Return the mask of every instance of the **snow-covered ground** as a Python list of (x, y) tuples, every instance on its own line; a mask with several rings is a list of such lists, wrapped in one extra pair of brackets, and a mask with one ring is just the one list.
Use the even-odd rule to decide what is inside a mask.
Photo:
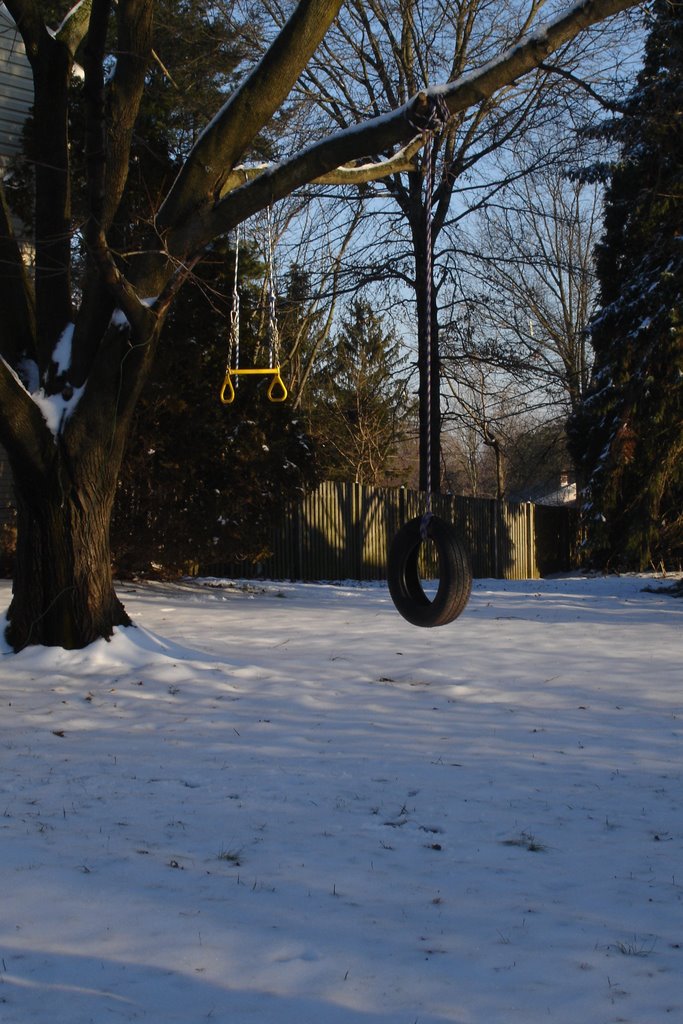
[[(645, 1024), (683, 1020), (683, 601), (643, 591), (642, 576), (517, 582), (478, 581), (464, 616), (448, 627), (422, 631), (399, 619), (383, 586), (278, 584), (244, 587), (203, 583), (122, 585), (122, 598), (139, 626), (80, 653), (37, 649), (0, 657), (0, 866), (0, 1021), (4, 1024), (78, 1024), (139, 1020), (155, 1024), (511, 1024), (631, 1022)], [(9, 604), (9, 583), (2, 583), (0, 608)]]

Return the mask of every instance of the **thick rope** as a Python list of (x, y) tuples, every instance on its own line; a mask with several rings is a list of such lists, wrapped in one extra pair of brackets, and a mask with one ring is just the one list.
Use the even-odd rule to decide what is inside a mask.
[(425, 325), (426, 341), (426, 372), (427, 376), (426, 399), (426, 419), (427, 423), (426, 446), (426, 512), (423, 517), (421, 529), (423, 539), (426, 539), (429, 521), (432, 517), (432, 421), (433, 417), (432, 372), (432, 295), (434, 259), (432, 229), (433, 175), (436, 152), (436, 135), (442, 131), (450, 116), (446, 103), (437, 96), (431, 103), (428, 116), (419, 126), (424, 138), (425, 193), (425, 265), (426, 321)]
[(435, 148), (432, 135), (425, 132), (425, 225), (426, 327), (427, 386), (426, 393), (427, 416), (426, 457), (426, 484), (427, 488), (426, 503), (426, 516), (431, 517), (432, 513), (432, 288), (433, 266), (432, 214), (433, 184), (433, 159)]

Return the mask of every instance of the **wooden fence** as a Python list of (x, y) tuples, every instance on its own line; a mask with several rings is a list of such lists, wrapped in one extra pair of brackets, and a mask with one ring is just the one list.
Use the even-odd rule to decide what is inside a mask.
[[(273, 534), (271, 556), (259, 562), (233, 561), (201, 566), (202, 574), (243, 578), (314, 580), (386, 580), (387, 553), (390, 541), (404, 522), (425, 512), (425, 495), (402, 488), (375, 488), (352, 483), (326, 482), (295, 506)], [(432, 512), (455, 523), (470, 548), (475, 578), (528, 579), (574, 568), (578, 516), (574, 509), (473, 498), (440, 495), (433, 498)], [(426, 577), (434, 573), (426, 566)]]

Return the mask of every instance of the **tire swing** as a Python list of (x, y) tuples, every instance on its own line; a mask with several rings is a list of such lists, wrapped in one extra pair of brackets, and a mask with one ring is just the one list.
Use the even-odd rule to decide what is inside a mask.
[(272, 235), (269, 209), (268, 216), (267, 261), (268, 317), (269, 366), (242, 368), (240, 364), (240, 298), (238, 288), (239, 232), (237, 227), (235, 238), (235, 260), (226, 370), (220, 393), (220, 402), (225, 405), (232, 404), (235, 400), (239, 378), (243, 376), (271, 377), (266, 396), (270, 402), (279, 403), (286, 401), (289, 392), (281, 376), (280, 368), (279, 333), (276, 314), (276, 297), (274, 280)]
[[(472, 572), (468, 549), (453, 525), (431, 512), (432, 487), (431, 474), (431, 439), (429, 429), (427, 435), (427, 510), (425, 514), (411, 519), (402, 526), (391, 543), (388, 556), (388, 588), (395, 607), (402, 617), (415, 626), (430, 627), (446, 625), (461, 614), (468, 602), (472, 584)], [(425, 261), (427, 305), (427, 395), (428, 423), (432, 423), (431, 410), (432, 401), (431, 384), (431, 294), (433, 263), (433, 250), (431, 226), (433, 159), (435, 145), (429, 146), (434, 130), (445, 121), (437, 107), (432, 110), (432, 127), (425, 131), (425, 163), (426, 257)], [(419, 566), (421, 547), (429, 541), (433, 543), (438, 554), (439, 582), (435, 597), (432, 601), (424, 591), (420, 577)]]
[[(429, 512), (424, 516), (413, 518), (404, 524), (394, 538), (390, 547), (388, 561), (388, 587), (396, 610), (411, 624), (422, 627), (432, 627), (448, 624), (461, 614), (468, 602), (471, 590), (472, 578), (469, 553), (465, 544), (451, 523)], [(422, 587), (419, 570), (420, 547), (428, 540), (434, 544), (438, 553), (439, 583), (435, 598), (431, 601)]]

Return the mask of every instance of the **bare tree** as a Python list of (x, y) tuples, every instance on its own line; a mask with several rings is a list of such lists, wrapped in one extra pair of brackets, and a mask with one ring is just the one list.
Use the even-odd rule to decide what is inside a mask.
[[(350, 250), (354, 273), (363, 281), (394, 279), (413, 299), (420, 400), (421, 488), (440, 489), (440, 293), (450, 241), (433, 270), (428, 261), (427, 246), (438, 251), (441, 232), (451, 233), (467, 209), (477, 208), (509, 182), (549, 159), (546, 150), (557, 145), (554, 140), (529, 154), (526, 167), (494, 169), (490, 157), (533, 129), (538, 140), (545, 125), (564, 117), (568, 91), (576, 95), (581, 86), (576, 74), (580, 55), (592, 78), (597, 78), (596, 66), (610, 63), (603, 50), (598, 63), (594, 40), (592, 54), (581, 53), (586, 47), (562, 51), (560, 79), (550, 61), (533, 75), (511, 84), (434, 127), (431, 147), (404, 152), (409, 161), (398, 173), (388, 174), (367, 191), (367, 207), (374, 226), (358, 235), (361, 243)], [(534, 24), (546, 6), (543, 0), (505, 5), (503, 9), (471, 0), (450, 4), (435, 0), (352, 0), (303, 74), (298, 88), (309, 108), (309, 119), (319, 132), (332, 125), (344, 129), (383, 109), (407, 102), (411, 95), (443, 77), (454, 78), (487, 61), (502, 47), (513, 45)], [(434, 182), (429, 199), (424, 181), (430, 176)], [(455, 214), (452, 200), (459, 198)]]
[[(248, 180), (239, 166), (257, 135), (281, 107), (337, 16), (341, 0), (301, 0), (260, 60), (207, 123), (167, 193), (153, 206), (147, 231), (130, 252), (114, 250), (115, 222), (128, 182), (132, 139), (154, 45), (154, 0), (83, 0), (53, 31), (46, 23), (38, 0), (6, 0), (22, 37), (33, 72), (35, 92), (36, 186), (34, 235), (35, 273), (29, 274), (13, 231), (4, 192), (0, 202), (0, 354), (0, 436), (12, 468), (18, 511), (17, 564), (6, 638), (17, 649), (36, 642), (79, 648), (129, 621), (112, 583), (108, 531), (116, 480), (136, 402), (156, 355), (166, 314), (192, 269), (217, 239), (246, 218), (314, 180), (365, 181), (386, 176), (428, 120), (438, 98), (451, 117), (476, 106), (523, 77), (584, 29), (630, 6), (633, 0), (582, 0), (478, 69), (415, 95), (397, 107), (329, 135), (279, 161)], [(84, 223), (73, 224), (69, 115), (72, 71), (78, 57), (84, 77), (86, 193), (79, 207), (86, 210)], [(80, 233), (86, 256), (85, 272), (77, 279), (73, 275), (74, 233)]]
[(450, 423), (455, 424), (456, 432), (466, 444), (470, 460), (473, 465), (477, 457), (477, 448), (473, 443), (472, 433), (493, 454), (495, 469), (495, 496), (501, 500), (506, 494), (506, 454), (510, 436), (510, 427), (524, 409), (524, 404), (513, 391), (512, 384), (481, 363), (464, 361), (459, 372), (454, 374), (452, 365), (444, 372), (454, 403), (454, 411), (447, 416)]
[[(591, 354), (586, 328), (595, 307), (593, 252), (599, 231), (600, 187), (569, 176), (561, 166), (548, 166), (533, 174), (515, 176), (480, 213), (463, 284), (466, 300), (454, 303), (450, 322), (444, 327), (443, 371), (451, 391), (449, 418), (461, 426), (470, 419), (482, 443), (489, 445), (496, 459), (499, 496), (509, 488), (503, 466), (510, 463), (529, 430), (546, 434), (562, 449), (565, 468), (570, 469), (571, 460), (562, 441), (567, 416), (579, 407), (589, 381)], [(519, 424), (526, 419), (529, 425), (519, 434)], [(533, 450), (526, 444), (529, 459)]]
[(444, 417), (448, 457), (444, 472), (459, 481), (465, 493), (502, 499), (517, 493), (549, 493), (558, 489), (560, 477), (570, 466), (563, 419), (548, 419), (542, 395), (531, 393), (510, 375), (495, 369), (482, 362), (464, 360), (456, 370), (452, 362), (445, 364), (444, 374), (450, 393)]
[(511, 369), (546, 393), (551, 413), (565, 415), (579, 406), (589, 381), (591, 357), (586, 328), (595, 308), (596, 296), (593, 251), (599, 235), (601, 192), (599, 186), (569, 177), (561, 168), (551, 167), (513, 182), (479, 216), (480, 231), (469, 270), (477, 279), (473, 299), (478, 325), (480, 352), (471, 351), (502, 369)]

